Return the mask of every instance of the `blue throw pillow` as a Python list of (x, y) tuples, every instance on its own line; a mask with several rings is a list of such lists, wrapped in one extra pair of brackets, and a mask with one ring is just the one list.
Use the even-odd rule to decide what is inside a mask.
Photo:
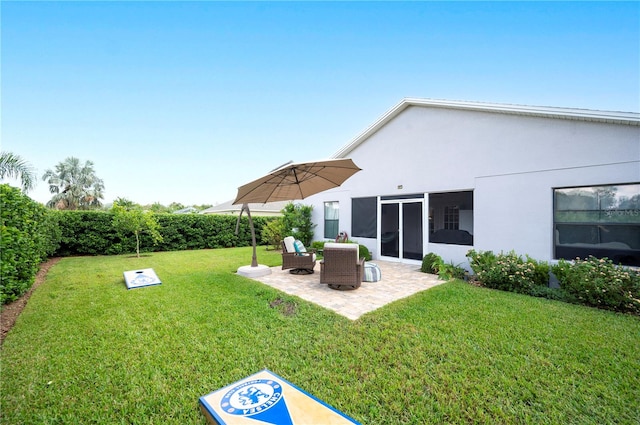
[(299, 254), (297, 255), (302, 255), (307, 252), (306, 249), (303, 244), (300, 240), (295, 240), (294, 245), (295, 252)]

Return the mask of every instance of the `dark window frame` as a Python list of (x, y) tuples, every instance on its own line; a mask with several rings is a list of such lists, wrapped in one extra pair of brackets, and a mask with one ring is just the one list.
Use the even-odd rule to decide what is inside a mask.
[[(552, 189), (553, 203), (553, 258), (569, 260), (591, 256), (598, 258), (607, 257), (617, 264), (636, 266), (640, 266), (640, 183), (625, 183), (623, 184), (606, 184), (583, 186), (560, 187)], [(630, 197), (618, 196), (619, 187), (629, 191), (638, 190)], [(626, 206), (619, 204), (625, 202)]]
[[(437, 244), (446, 244), (468, 246), (473, 246), (474, 242), (473, 234), (474, 208), (474, 190), (459, 190), (461, 191), (441, 192), (428, 193), (429, 216), (428, 220), (429, 238), (427, 242)], [(471, 211), (470, 224), (468, 227), (470, 231), (463, 226), (461, 211)], [(469, 224), (469, 220), (466, 220), (465, 224)]]

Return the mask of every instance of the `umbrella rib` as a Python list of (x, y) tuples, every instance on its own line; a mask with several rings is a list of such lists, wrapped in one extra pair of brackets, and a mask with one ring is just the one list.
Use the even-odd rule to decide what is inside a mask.
[(295, 180), (295, 184), (297, 187), (301, 197), (303, 199), (305, 198), (304, 194), (302, 191), (301, 182), (298, 178), (297, 172), (297, 168), (293, 166), (292, 170)]

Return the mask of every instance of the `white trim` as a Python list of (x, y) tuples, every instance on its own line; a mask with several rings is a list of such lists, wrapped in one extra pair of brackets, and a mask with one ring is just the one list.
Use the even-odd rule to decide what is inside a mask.
[[(392, 262), (399, 262), (411, 264), (421, 264), (422, 259), (418, 260), (410, 259), (404, 257), (404, 225), (402, 211), (405, 203), (421, 203), (422, 225), (422, 256), (425, 256), (425, 236), (428, 237), (428, 225), (425, 233), (425, 194), (421, 197), (418, 197), (402, 199), (396, 199), (382, 200), (380, 196), (378, 198), (378, 216), (376, 248), (379, 254), (379, 259)], [(386, 256), (382, 254), (382, 235), (381, 231), (382, 225), (382, 204), (398, 204), (399, 206), (398, 228), (399, 248), (398, 257)]]
[(546, 107), (490, 103), (410, 98), (405, 98), (385, 113), (369, 127), (331, 156), (331, 158), (344, 158), (359, 145), (407, 108), (411, 106), (490, 112), (518, 115), (594, 122), (627, 125), (640, 126), (640, 113), (628, 112), (604, 111), (570, 108)]

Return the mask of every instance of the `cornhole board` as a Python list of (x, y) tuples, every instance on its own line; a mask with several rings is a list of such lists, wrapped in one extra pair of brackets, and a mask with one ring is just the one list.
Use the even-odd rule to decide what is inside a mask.
[(147, 269), (124, 271), (124, 277), (127, 289), (130, 289), (148, 286), (161, 284), (161, 282), (152, 268)]
[(360, 424), (351, 418), (270, 371), (266, 369), (213, 392), (205, 396), (200, 397), (199, 401), (201, 410), (211, 425), (297, 425), (308, 424), (347, 425)]

